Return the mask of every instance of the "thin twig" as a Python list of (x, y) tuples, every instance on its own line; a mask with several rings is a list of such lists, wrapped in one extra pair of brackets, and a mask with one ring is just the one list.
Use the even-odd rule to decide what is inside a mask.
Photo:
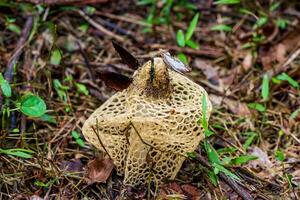
[(92, 71), (92, 70), (89, 60), (87, 53), (84, 51), (79, 41), (76, 41), (77, 44), (79, 48), (81, 54), (84, 60), (84, 62), (88, 70), (87, 69), (88, 74), (94, 83), (96, 83), (96, 79), (93, 72)]
[(288, 67), (300, 54), (300, 48), (298, 48), (295, 52), (291, 53), (287, 60), (282, 64), (283, 63), (279, 63), (279, 66), (277, 66), (273, 69), (268, 70), (267, 73), (269, 76), (270, 77), (271, 77), (283, 71), (286, 71)]
[(29, 16), (26, 21), (20, 38), (17, 43), (17, 45), (12, 56), (9, 61), (4, 75), (5, 79), (9, 82), (11, 82), (13, 78), (13, 68), (23, 51), (23, 49), (29, 36), (30, 32), (32, 28), (33, 22), (33, 16)]
[(92, 128), (100, 143), (100, 144), (111, 160), (114, 160), (112, 158), (105, 147), (104, 144), (101, 139), (99, 135), (99, 130), (98, 132), (99, 128), (98, 125), (98, 121), (96, 118), (96, 130), (92, 125), (91, 128)]
[(99, 11), (96, 11), (95, 14), (98, 15), (106, 17), (112, 19), (116, 20), (123, 21), (130, 23), (135, 24), (142, 26), (151, 27), (151, 24), (144, 22), (143, 23), (143, 19), (139, 19), (133, 16), (129, 15), (115, 15), (111, 13)]
[(113, 32), (108, 30), (104, 27), (92, 19), (86, 14), (81, 10), (79, 10), (77, 11), (79, 15), (83, 17), (87, 22), (100, 31), (105, 34), (121, 42), (123, 42), (126, 40), (123, 37), (118, 35)]

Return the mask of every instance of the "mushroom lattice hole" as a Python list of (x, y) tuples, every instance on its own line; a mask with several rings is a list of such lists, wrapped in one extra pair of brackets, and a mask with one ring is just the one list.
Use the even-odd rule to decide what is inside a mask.
[[(154, 63), (148, 62), (138, 69), (133, 76), (133, 82), (128, 88), (115, 94), (96, 110), (85, 123), (83, 127), (83, 133), (88, 141), (102, 151), (108, 153), (113, 160), (118, 174), (124, 175), (124, 183), (133, 186), (147, 183), (150, 179), (159, 184), (165, 179), (174, 179), (185, 159), (184, 155), (195, 150), (199, 143), (203, 138), (203, 130), (201, 125), (197, 124), (197, 120), (202, 116), (202, 99), (204, 94), (207, 101), (207, 111), (206, 115), (209, 119), (212, 107), (205, 90), (201, 87), (183, 75), (176, 72), (168, 68), (161, 58), (154, 58)], [(97, 132), (92, 128), (97, 126)]]

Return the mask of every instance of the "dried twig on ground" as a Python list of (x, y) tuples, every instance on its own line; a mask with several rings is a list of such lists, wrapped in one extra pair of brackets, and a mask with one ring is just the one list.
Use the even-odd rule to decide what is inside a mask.
[(274, 71), (273, 69), (268, 70), (267, 72), (270, 76), (271, 78), (272, 76), (284, 71), (288, 71), (286, 70), (288, 69), (290, 64), (300, 55), (300, 48), (295, 51), (296, 52), (291, 53), (287, 60), (282, 65), (280, 62), (279, 66), (275, 67)]
[(82, 16), (87, 22), (100, 31), (104, 34), (121, 42), (124, 42), (125, 41), (123, 37), (115, 34), (115, 33), (108, 30), (104, 27), (92, 19), (85, 13), (81, 10), (78, 10), (78, 14)]
[(22, 34), (19, 40), (12, 56), (10, 59), (5, 72), (4, 76), (7, 81), (11, 82), (13, 78), (13, 68), (23, 51), (23, 49), (29, 36), (30, 32), (32, 28), (33, 22), (33, 16), (29, 16), (26, 21), (24, 27), (22, 31)]

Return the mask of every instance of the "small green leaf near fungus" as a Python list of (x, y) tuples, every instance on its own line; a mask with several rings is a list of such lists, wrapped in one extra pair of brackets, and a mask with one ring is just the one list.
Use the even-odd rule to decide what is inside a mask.
[(199, 13), (197, 13), (193, 18), (189, 25), (189, 26), (185, 35), (185, 39), (186, 41), (190, 40), (190, 39), (192, 36), (197, 26), (199, 17)]
[(256, 103), (249, 103), (248, 106), (249, 108), (254, 109), (255, 109), (261, 112), (265, 112), (266, 110), (266, 109), (262, 104)]
[(224, 24), (218, 24), (220, 25), (216, 25), (211, 28), (211, 30), (215, 31), (219, 31), (230, 32), (232, 31), (232, 27), (229, 26)]
[(53, 50), (51, 54), (50, 63), (53, 65), (59, 65), (61, 61), (61, 59), (62, 57), (59, 49), (54, 49), (56, 50)]
[(10, 85), (7, 80), (5, 80), (1, 72), (0, 74), (0, 85), (2, 92), (5, 97), (11, 97), (12, 92), (11, 89)]
[(39, 117), (46, 113), (46, 105), (43, 99), (42, 99), (38, 96), (30, 93), (28, 94), (24, 94), (26, 95), (22, 96), (18, 104), (17, 105), (22, 113), (30, 117)]
[(184, 47), (185, 46), (185, 42), (184, 35), (183, 31), (181, 30), (182, 29), (178, 30), (176, 37), (178, 45), (181, 47)]
[(267, 74), (266, 73), (263, 77), (262, 87), (261, 94), (264, 101), (266, 101), (268, 99), (269, 95), (269, 78)]

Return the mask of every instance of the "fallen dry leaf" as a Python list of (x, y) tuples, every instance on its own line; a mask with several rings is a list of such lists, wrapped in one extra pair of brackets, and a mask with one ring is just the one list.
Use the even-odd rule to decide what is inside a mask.
[(249, 165), (253, 168), (257, 168), (257, 166), (259, 166), (263, 168), (271, 168), (273, 165), (268, 156), (267, 153), (260, 148), (258, 147), (254, 147), (252, 150), (252, 151), (251, 155), (256, 156), (259, 158), (256, 160), (252, 160), (254, 161), (249, 162)]
[(220, 78), (219, 77), (217, 70), (212, 64), (210, 61), (202, 59), (196, 59), (194, 63), (194, 66), (202, 71), (210, 83), (220, 88), (222, 87), (222, 83)]
[(246, 71), (248, 71), (250, 69), (253, 64), (253, 57), (251, 52), (248, 52), (246, 56), (244, 58), (242, 64), (243, 69)]
[[(259, 56), (263, 66), (264, 70), (266, 70), (271, 69), (274, 64), (274, 62), (283, 63), (285, 62), (286, 58), (286, 54), (291, 52), (296, 49), (300, 46), (300, 35), (299, 33), (300, 29), (299, 27), (294, 30), (288, 33), (280, 42), (273, 46), (269, 47), (269, 45), (260, 48)], [(277, 65), (280, 66), (282, 65)]]
[(243, 102), (233, 100), (226, 98), (223, 100), (224, 102), (228, 107), (228, 108), (231, 112), (240, 116), (247, 117), (245, 116), (250, 116), (251, 114), (251, 113), (246, 103), (241, 103)]
[(30, 198), (30, 200), (42, 200), (44, 199), (39, 196), (37, 195), (32, 195)]
[(220, 106), (223, 100), (223, 97), (222, 96), (218, 96), (213, 94), (209, 94), (209, 98), (212, 103), (213, 106), (216, 107)]
[(114, 167), (113, 161), (108, 158), (95, 158), (95, 159), (89, 162), (87, 166), (87, 183), (90, 184), (97, 182), (99, 183), (103, 182), (107, 182), (106, 181), (110, 175), (112, 170)]
[(74, 159), (76, 160), (68, 161), (62, 161), (60, 168), (61, 169), (65, 171), (69, 171), (78, 172), (83, 170), (83, 165), (80, 159)]
[(200, 200), (200, 193), (199, 189), (194, 186), (193, 186), (189, 184), (185, 184), (181, 186), (182, 190), (186, 193), (187, 193), (187, 195), (191, 197), (192, 200)]
[[(275, 54), (275, 50), (274, 52), (273, 48), (268, 47), (264, 47), (264, 46), (260, 48), (259, 53), (261, 62), (263, 66), (263, 69), (266, 70), (270, 69), (273, 65), (273, 62), (276, 55)], [(271, 49), (273, 50), (270, 50)]]
[(286, 48), (284, 44), (281, 43), (277, 45), (276, 48), (276, 60), (280, 63), (284, 63), (284, 62), (286, 59)]
[(174, 195), (181, 196), (183, 195), (183, 191), (179, 184), (175, 182), (171, 182), (171, 183), (166, 184), (160, 187), (160, 192), (158, 196), (159, 196), (158, 199), (162, 200), (166, 200), (172, 198), (170, 197), (174, 197)]

